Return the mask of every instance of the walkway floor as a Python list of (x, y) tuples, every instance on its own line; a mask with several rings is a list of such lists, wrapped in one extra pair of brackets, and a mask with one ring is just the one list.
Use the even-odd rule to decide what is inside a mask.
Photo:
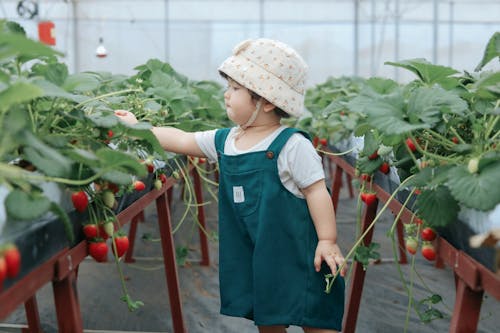
[[(146, 222), (139, 225), (138, 236), (144, 238), (137, 241), (135, 253), (136, 263), (123, 265), (131, 297), (144, 301), (145, 305), (131, 314), (120, 299), (121, 293), (116, 267), (113, 262), (99, 264), (87, 258), (80, 266), (78, 284), (79, 295), (85, 330), (92, 332), (129, 332), (173, 332), (159, 241), (155, 212), (154, 206), (146, 209)], [(256, 329), (251, 321), (219, 315), (217, 241), (210, 241), (211, 264), (207, 268), (198, 264), (199, 253), (198, 232), (196, 226), (190, 219), (186, 219), (175, 235), (176, 245), (180, 252), (187, 252), (187, 262), (179, 267), (179, 276), (185, 322), (189, 333), (234, 333), (255, 333)], [(393, 260), (368, 267), (357, 325), (357, 332), (366, 333), (404, 332), (408, 301), (402, 282), (398, 279), (397, 268)], [(432, 264), (417, 256), (416, 261), (417, 270), (422, 280), (418, 279), (414, 281), (414, 292), (420, 300), (434, 293), (443, 296), (444, 305), (437, 305), (445, 317), (427, 324), (421, 323), (415, 311), (411, 311), (407, 323), (407, 332), (447, 332), (454, 303), (454, 277), (449, 269), (435, 269)], [(338, 219), (339, 242), (345, 253), (354, 244), (355, 226), (355, 199), (349, 199), (344, 192), (339, 204)], [(57, 327), (50, 284), (37, 293), (41, 321), (45, 333), (57, 332)], [(485, 295), (478, 332), (485, 333), (498, 332), (498, 316), (500, 312), (500, 302)], [(383, 258), (392, 258), (391, 243), (386, 233), (392, 221), (389, 215), (385, 216), (375, 227), (374, 241), (381, 244), (380, 252)], [(21, 332), (20, 326), (26, 322), (22, 306), (0, 324), (0, 332)], [(213, 199), (206, 196), (213, 204), (205, 206), (210, 234), (216, 236), (216, 205)], [(184, 212), (184, 205), (179, 199), (180, 187), (176, 187), (172, 211), (175, 225)], [(409, 265), (403, 265), (402, 271), (408, 279)], [(289, 333), (302, 332), (298, 327), (290, 327)]]

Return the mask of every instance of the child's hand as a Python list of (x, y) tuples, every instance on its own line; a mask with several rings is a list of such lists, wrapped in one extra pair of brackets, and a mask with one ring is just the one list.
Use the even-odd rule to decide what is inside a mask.
[[(341, 251), (339, 247), (335, 242), (328, 240), (320, 240), (318, 243), (315, 254), (314, 263), (315, 269), (319, 273), (322, 261), (325, 261), (329, 266), (333, 274), (335, 275), (337, 271), (337, 265), (340, 267), (345, 261)], [(341, 268), (340, 275), (344, 277), (347, 271), (347, 266), (345, 265)]]
[(125, 110), (115, 110), (114, 113), (118, 118), (124, 122), (132, 125), (138, 123), (138, 121), (134, 114), (132, 112)]

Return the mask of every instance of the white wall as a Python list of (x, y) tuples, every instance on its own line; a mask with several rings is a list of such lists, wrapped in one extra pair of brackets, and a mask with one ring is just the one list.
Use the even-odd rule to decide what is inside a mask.
[[(406, 81), (413, 78), (409, 73), (384, 64), (384, 62), (405, 59), (422, 57), (443, 65), (450, 65), (456, 69), (472, 71), (480, 60), (487, 40), (496, 31), (500, 30), (500, 0), (459, 0), (438, 2), (438, 26), (434, 25), (434, 1), (399, 0), (399, 15), (395, 15), (397, 0), (376, 1), (372, 0), (358, 1), (358, 56), (355, 58), (355, 5), (353, 0), (303, 0), (236, 0), (164, 0), (120, 1), (116, 0), (46, 1), (40, 0), (40, 20), (49, 19), (55, 22), (57, 43), (56, 48), (64, 52), (71, 71), (100, 70), (128, 74), (134, 73), (134, 67), (152, 58), (169, 61), (176, 69), (194, 79), (219, 79), (216, 69), (237, 42), (245, 38), (258, 37), (262, 30), (263, 36), (282, 40), (298, 50), (310, 66), (310, 85), (324, 81), (329, 76), (352, 75), (356, 73), (365, 77), (377, 75)], [(16, 12), (17, 1), (1, 1), (0, 15), (21, 22), (31, 36), (37, 38), (36, 21), (19, 18)], [(103, 59), (94, 57), (99, 38), (104, 38), (104, 43), (110, 55)], [(395, 23), (399, 16), (399, 26)], [(435, 40), (437, 47), (434, 54)]]

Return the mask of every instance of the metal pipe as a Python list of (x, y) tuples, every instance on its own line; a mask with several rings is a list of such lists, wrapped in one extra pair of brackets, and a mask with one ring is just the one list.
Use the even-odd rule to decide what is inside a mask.
[[(395, 38), (394, 61), (399, 61), (400, 56), (399, 52), (400, 28), (400, 4), (399, 0), (395, 0)], [(395, 81), (399, 81), (399, 67), (395, 66), (394, 67), (394, 71)]]
[(169, 0), (165, 0), (164, 5), (164, 26), (165, 24), (164, 31), (164, 40), (165, 62), (169, 62), (170, 57), (169, 38), (170, 31), (169, 30)]
[(449, 5), (449, 44), (448, 51), (449, 49), (448, 60), (448, 66), (453, 67), (453, 57), (454, 49), (453, 51), (454, 35), (454, 1), (450, 1)]
[(437, 65), (438, 59), (438, 30), (439, 11), (438, 0), (434, 0), (433, 3), (433, 63)]
[(375, 0), (371, 0), (371, 42), (370, 55), (371, 61), (370, 66), (371, 70), (370, 72), (371, 76), (375, 76), (376, 74), (375, 60), (376, 36), (376, 5)]
[(359, 59), (358, 61), (359, 53), (359, 0), (354, 0), (354, 53), (354, 75), (358, 77), (359, 71)]
[(73, 58), (74, 64), (73, 73), (78, 73), (80, 69), (79, 48), (79, 38), (78, 15), (78, 0), (73, 0), (72, 2), (72, 6), (73, 40), (73, 54), (74, 52)]

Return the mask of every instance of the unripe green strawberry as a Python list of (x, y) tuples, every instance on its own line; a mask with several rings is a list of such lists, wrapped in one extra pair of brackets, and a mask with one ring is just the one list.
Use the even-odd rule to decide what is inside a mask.
[(479, 165), (479, 162), (478, 158), (473, 158), (469, 160), (467, 168), (468, 168), (468, 170), (471, 174), (476, 173), (477, 173)]
[(115, 198), (113, 192), (110, 190), (105, 190), (102, 194), (102, 199), (105, 205), (110, 208), (113, 208), (115, 203)]
[(106, 222), (103, 227), (106, 234), (111, 237), (114, 233), (114, 226), (113, 222)]
[(155, 189), (160, 190), (162, 187), (162, 183), (160, 179), (157, 179), (154, 181), (154, 185)]

